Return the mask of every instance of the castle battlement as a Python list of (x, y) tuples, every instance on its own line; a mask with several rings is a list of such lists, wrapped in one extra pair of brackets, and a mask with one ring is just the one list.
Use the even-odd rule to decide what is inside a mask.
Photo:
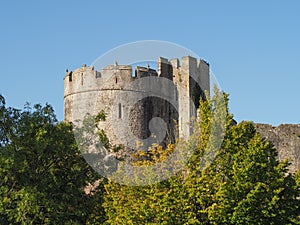
[[(67, 71), (65, 78), (65, 85), (74, 86), (73, 82), (79, 80), (81, 81), (87, 79), (96, 81), (98, 84), (97, 80), (101, 80), (107, 82), (109, 78), (115, 77), (123, 82), (130, 82), (134, 79), (143, 77), (148, 76), (155, 76), (168, 78), (176, 83), (187, 83), (191, 73), (193, 74), (192, 78), (195, 79), (199, 78), (199, 83), (202, 83), (205, 89), (209, 90), (209, 80), (207, 76), (206, 78), (202, 75), (209, 73), (209, 64), (205, 61), (201, 59), (199, 60), (193, 57), (189, 56), (183, 56), (180, 63), (179, 58), (175, 58), (170, 60), (159, 56), (157, 70), (147, 67), (138, 66), (135, 68), (135, 72), (133, 75), (132, 70), (133, 70), (131, 65), (118, 65), (115, 61), (115, 64), (106, 66), (99, 71), (95, 70), (93, 66), (86, 66), (85, 64), (80, 68), (78, 68), (73, 71)], [(83, 86), (85, 82), (81, 82)], [(88, 74), (89, 78), (86, 77)]]
[[(188, 124), (192, 118), (196, 117), (196, 110), (194, 106), (198, 107), (200, 98), (205, 98), (204, 92), (210, 90), (209, 64), (203, 60), (199, 60), (190, 56), (184, 56), (180, 60), (176, 58), (169, 60), (159, 56), (157, 63), (157, 71), (149, 66), (136, 66), (134, 72), (131, 65), (118, 65), (117, 61), (113, 65), (108, 65), (98, 71), (92, 66), (88, 66), (84, 65), (80, 68), (70, 71), (67, 70), (64, 79), (64, 98), (65, 120), (72, 122), (83, 119), (86, 114), (95, 114), (103, 110), (108, 114), (107, 121), (100, 126), (107, 132), (108, 136), (114, 144), (119, 143), (118, 138), (113, 131), (112, 122), (119, 121), (121, 133), (124, 131), (125, 138), (128, 133), (128, 127), (121, 126), (123, 118), (129, 118), (132, 132), (138, 137), (143, 138), (147, 138), (149, 134), (149, 121), (154, 117), (158, 117), (163, 118), (168, 126), (168, 140), (174, 143), (175, 137), (184, 137), (190, 135), (190, 128)], [(176, 103), (172, 106), (167, 101), (153, 97), (147, 97), (133, 106), (128, 104), (128, 101), (123, 101), (120, 99), (135, 99), (139, 94), (141, 98), (146, 93), (141, 89), (134, 89), (129, 84), (137, 79), (152, 76), (164, 78), (171, 80), (174, 84), (176, 90), (168, 90), (162, 84), (159, 88), (165, 92), (172, 91), (169, 95), (176, 99)], [(179, 126), (179, 133), (175, 134), (175, 125), (177, 122)], [(194, 103), (192, 106), (190, 100), (191, 98)], [(117, 109), (112, 106), (118, 105)]]

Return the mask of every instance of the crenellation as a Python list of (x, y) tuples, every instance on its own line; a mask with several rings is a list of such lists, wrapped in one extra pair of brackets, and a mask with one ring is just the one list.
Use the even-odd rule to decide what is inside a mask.
[(163, 77), (168, 79), (173, 80), (173, 69), (171, 64), (166, 58), (160, 57), (159, 56), (158, 63), (158, 75), (159, 77)]
[(135, 73), (135, 78), (140, 78), (148, 76), (158, 76), (157, 71), (153, 69), (150, 68), (148, 64), (148, 67), (146, 67), (136, 66)]
[(126, 81), (131, 82), (132, 78), (132, 66), (128, 65), (120, 65), (116, 64), (114, 65), (109, 65), (101, 69), (102, 79), (103, 79), (103, 83), (105, 83), (113, 77), (114, 77), (114, 80), (121, 81)]
[[(173, 59), (169, 60), (165, 58), (159, 57), (157, 67), (157, 71), (148, 66), (144, 67), (138, 66), (135, 69), (135, 76), (132, 76), (132, 65), (120, 65), (116, 62), (112, 65), (108, 65), (98, 71), (92, 66), (83, 65), (82, 67), (66, 73), (64, 80), (64, 94), (65, 120), (72, 122), (83, 119), (86, 114), (95, 114), (103, 109), (108, 114), (107, 121), (101, 123), (101, 129), (104, 129), (113, 144), (118, 144), (122, 143), (116, 135), (112, 126), (112, 117), (121, 122), (123, 118), (129, 118), (130, 128), (121, 126), (117, 128), (125, 135), (125, 141), (129, 128), (135, 136), (141, 138), (147, 138), (149, 134), (149, 121), (155, 117), (160, 117), (166, 122), (168, 131), (167, 136), (162, 144), (165, 145), (169, 142), (174, 142), (177, 137), (188, 137), (191, 131), (189, 124), (190, 120), (196, 116), (196, 109), (191, 105), (190, 98), (197, 104), (204, 90), (209, 90), (209, 65), (203, 61), (199, 61), (191, 56), (187, 56), (180, 59)], [(172, 105), (167, 101), (154, 97), (145, 97), (145, 92), (141, 89), (133, 90), (130, 84), (136, 80), (151, 76), (166, 78), (172, 81), (175, 86), (175, 93), (169, 93), (170, 97), (176, 99), (176, 104)], [(128, 104), (126, 100), (130, 99), (134, 99), (138, 96), (144, 100), (139, 101), (133, 106)], [(163, 84), (159, 88), (165, 92), (169, 92)], [(180, 127), (176, 130), (176, 123)], [(119, 107), (113, 108), (114, 104)], [(125, 101), (120, 100), (125, 98)]]
[(178, 59), (179, 58), (175, 58), (168, 61), (171, 63), (171, 64), (173, 68), (174, 69), (172, 70), (177, 69), (180, 67), (180, 63)]

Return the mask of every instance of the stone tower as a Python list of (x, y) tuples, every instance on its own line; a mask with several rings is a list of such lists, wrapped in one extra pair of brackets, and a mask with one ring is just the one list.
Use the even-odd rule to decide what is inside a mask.
[[(153, 137), (151, 137), (151, 121), (155, 118), (159, 118), (165, 122), (166, 130), (163, 140), (158, 140), (159, 144), (166, 144), (174, 141), (178, 137), (188, 137), (191, 131), (189, 123), (192, 118), (196, 116), (196, 108), (198, 108), (200, 98), (205, 98), (205, 91), (209, 92), (210, 88), (209, 65), (207, 62), (188, 56), (184, 56), (181, 60), (175, 59), (170, 60), (160, 57), (158, 60), (157, 71), (148, 67), (136, 66), (134, 73), (131, 65), (118, 65), (115, 61), (114, 65), (108, 65), (97, 72), (93, 67), (84, 65), (80, 68), (73, 71), (67, 71), (64, 80), (64, 115), (65, 121), (76, 123), (76, 121), (82, 121), (86, 114), (96, 115), (103, 109), (107, 116), (106, 121), (100, 122), (98, 126), (105, 131), (108, 137), (113, 144), (122, 144), (129, 147), (133, 139), (144, 141), (153, 142)], [(155, 89), (161, 90), (164, 94), (164, 99), (150, 92)], [(175, 87), (170, 89), (170, 83)], [(161, 80), (166, 80), (169, 82), (161, 82)], [(141, 78), (151, 78), (149, 80)]]

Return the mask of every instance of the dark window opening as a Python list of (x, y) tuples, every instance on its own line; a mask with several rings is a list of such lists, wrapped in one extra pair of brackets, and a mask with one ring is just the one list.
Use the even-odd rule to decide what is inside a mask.
[(119, 106), (119, 118), (122, 118), (122, 106), (120, 102), (118, 106)]
[(96, 78), (101, 78), (101, 73), (100, 72), (96, 72)]

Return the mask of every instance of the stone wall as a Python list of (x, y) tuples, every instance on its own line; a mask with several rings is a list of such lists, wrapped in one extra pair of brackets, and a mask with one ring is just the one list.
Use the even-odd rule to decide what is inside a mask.
[(296, 170), (300, 169), (300, 124), (283, 124), (276, 127), (266, 124), (255, 124), (257, 131), (264, 137), (273, 144), (278, 151), (278, 156), (279, 160), (289, 159), (291, 163), (289, 167), (290, 172), (294, 173)]
[[(73, 71), (67, 71), (64, 80), (64, 113), (65, 121), (76, 123), (76, 121), (82, 121), (86, 114), (95, 115), (103, 109), (107, 116), (106, 121), (99, 124), (99, 128), (104, 129), (112, 144), (124, 144), (126, 147), (133, 139), (138, 140), (148, 139), (150, 134), (149, 123), (155, 117), (161, 118), (165, 122), (167, 131), (166, 137), (163, 142), (158, 142), (158, 144), (166, 144), (174, 141), (178, 137), (184, 138), (189, 136), (190, 132), (190, 121), (196, 117), (196, 109), (198, 106), (199, 99), (203, 94), (205, 90), (209, 92), (209, 65), (202, 60), (198, 60), (190, 56), (184, 56), (181, 60), (181, 65), (178, 59), (169, 60), (161, 57), (158, 60), (157, 71), (148, 67), (136, 66), (134, 76), (132, 70), (132, 66), (128, 65), (118, 65), (115, 61), (115, 65), (108, 65), (99, 71), (95, 71), (94, 67), (85, 65)], [(166, 97), (161, 99), (152, 96), (148, 87), (158, 90)], [(145, 83), (139, 83), (144, 77), (152, 77)], [(173, 89), (168, 85), (172, 83)], [(131, 86), (134, 82), (137, 86)]]
[[(93, 67), (84, 65), (80, 68), (73, 71), (67, 71), (64, 80), (64, 106), (65, 120), (73, 123), (78, 120), (82, 120), (87, 113), (93, 115), (103, 110), (108, 114), (107, 121), (99, 123), (100, 128), (104, 129), (113, 144), (123, 144), (126, 146), (133, 140), (127, 137), (130, 132), (137, 138), (144, 139), (150, 135), (149, 124), (152, 118), (159, 117), (164, 120), (167, 125), (168, 133), (164, 142), (174, 142), (176, 137), (185, 137), (189, 136), (190, 128), (188, 124), (192, 118), (196, 116), (196, 112), (192, 105), (191, 98), (197, 107), (198, 100), (205, 90), (209, 92), (209, 64), (202, 60), (198, 60), (189, 56), (184, 56), (181, 61), (174, 59), (169, 60), (161, 57), (158, 60), (158, 72), (148, 67), (137, 67), (135, 71), (135, 76), (132, 76), (132, 67), (129, 65), (118, 65), (117, 63), (105, 67), (100, 71), (96, 71)], [(288, 159), (292, 164), (289, 168), (292, 173), (300, 168), (300, 125), (281, 125), (276, 127), (266, 124), (255, 124), (257, 131), (264, 137), (274, 144), (279, 153), (279, 160)], [(169, 93), (168, 88), (162, 85), (158, 88), (169, 94), (169, 98), (175, 100), (174, 106), (162, 99), (151, 97), (142, 89), (131, 88), (128, 84), (137, 79), (149, 76), (153, 76), (165, 78), (172, 81), (177, 88), (174, 93)], [(133, 99), (135, 98), (143, 99), (132, 105), (128, 104), (128, 99)], [(124, 118), (129, 118), (129, 124), (124, 124)]]

